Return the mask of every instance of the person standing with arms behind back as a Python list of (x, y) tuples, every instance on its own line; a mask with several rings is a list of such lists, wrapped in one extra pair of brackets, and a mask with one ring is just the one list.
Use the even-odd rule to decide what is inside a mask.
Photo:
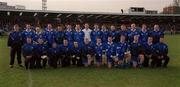
[(7, 44), (9, 45), (7, 46), (11, 48), (10, 55), (10, 68), (13, 68), (15, 57), (16, 54), (17, 56), (18, 65), (21, 67), (22, 67), (21, 62), (22, 64), (21, 57), (21, 47), (23, 42), (22, 41), (22, 36), (20, 31), (19, 30), (19, 25), (15, 24), (13, 28), (13, 30), (9, 35), (8, 39), (8, 43)]

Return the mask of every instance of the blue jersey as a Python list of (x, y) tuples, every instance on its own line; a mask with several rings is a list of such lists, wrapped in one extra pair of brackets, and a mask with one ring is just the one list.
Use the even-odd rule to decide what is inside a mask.
[(128, 39), (129, 41), (127, 42), (132, 43), (134, 39), (134, 36), (139, 35), (139, 31), (137, 30), (133, 31), (129, 30), (128, 33)]
[(96, 39), (98, 38), (102, 39), (103, 32), (99, 30), (93, 30), (91, 33), (91, 41), (94, 43), (96, 43)]
[(24, 44), (22, 48), (23, 54), (24, 57), (29, 56), (33, 56), (34, 49), (35, 49), (33, 44)]
[(118, 44), (117, 42), (116, 49), (116, 56), (119, 58), (124, 58), (125, 51), (126, 53), (129, 49), (129, 47), (127, 43), (125, 41), (124, 43), (120, 42)]
[(111, 45), (109, 42), (105, 44), (106, 54), (109, 58), (110, 57), (115, 56), (116, 52), (116, 47), (115, 43), (111, 43)]
[(38, 44), (36, 45), (35, 46), (35, 55), (40, 57), (41, 56), (46, 55), (47, 54), (48, 46), (44, 44)]
[(109, 32), (107, 31), (102, 31), (102, 41), (103, 43), (107, 43), (108, 41), (108, 36)]
[(154, 37), (153, 38), (153, 42), (154, 44), (159, 43), (160, 37), (164, 37), (164, 33), (161, 31), (152, 31), (150, 34), (150, 36)]
[(148, 44), (147, 42), (143, 44), (145, 50), (145, 54), (149, 55), (153, 55), (155, 52), (155, 47), (154, 49), (155, 45), (152, 43), (153, 44)]
[(140, 31), (140, 35), (139, 40), (141, 44), (146, 43), (148, 39), (149, 33), (147, 30), (146, 32)]
[(35, 32), (31, 30), (29, 31), (25, 30), (22, 32), (23, 42), (23, 43), (27, 43), (26, 42), (27, 37), (34, 38), (35, 33), (33, 33)]
[(61, 56), (62, 55), (66, 55), (70, 56), (71, 54), (72, 46), (73, 45), (69, 44), (66, 46), (62, 44), (62, 45), (59, 46)]
[(113, 42), (118, 42), (119, 31), (109, 31), (109, 32), (108, 36), (112, 36), (113, 40)]
[(35, 33), (33, 39), (33, 41), (37, 43), (38, 41), (38, 39), (43, 39), (45, 42), (46, 37), (44, 32), (39, 32), (41, 33)]
[(73, 31), (65, 31), (65, 38), (69, 41), (67, 42), (71, 42), (69, 43), (73, 42)]
[(56, 32), (55, 33), (55, 42), (58, 44), (63, 44), (63, 40), (65, 37), (65, 33), (62, 31), (58, 31)]
[(49, 48), (48, 51), (48, 56), (50, 57), (54, 57), (54, 56), (58, 57), (60, 50), (58, 47), (56, 48)]
[(51, 30), (53, 31), (50, 31), (46, 30), (45, 33), (46, 41), (49, 47), (50, 46), (51, 46), (54, 41), (55, 43), (55, 31)]
[(84, 41), (84, 32), (83, 31), (77, 32), (79, 31), (74, 31), (73, 36), (73, 40), (78, 42), (79, 43), (83, 43)]
[(102, 57), (103, 53), (104, 47), (103, 43), (98, 43), (100, 44), (96, 43), (94, 49), (95, 54), (96, 56), (99, 55), (97, 56)]
[(10, 33), (8, 39), (8, 46), (11, 47), (21, 47), (22, 43), (22, 36), (21, 32), (16, 32), (14, 31)]
[(158, 55), (167, 55), (168, 53), (168, 46), (164, 43), (158, 43), (156, 44), (155, 45), (155, 51), (157, 54)]

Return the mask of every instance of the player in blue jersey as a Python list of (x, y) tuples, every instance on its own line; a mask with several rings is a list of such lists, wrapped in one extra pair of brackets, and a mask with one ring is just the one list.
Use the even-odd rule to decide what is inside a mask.
[(108, 41), (105, 45), (106, 53), (107, 58), (108, 68), (112, 68), (113, 64), (114, 64), (114, 60), (113, 59), (115, 58), (116, 54), (116, 46), (114, 42), (113, 41), (113, 37), (112, 36), (108, 36)]
[(126, 36), (122, 35), (120, 37), (120, 41), (117, 43), (116, 48), (116, 53), (115, 64), (119, 65), (118, 66), (118, 67), (123, 68), (128, 66), (129, 64), (130, 66), (130, 57), (129, 46), (127, 42), (126, 41)]
[(103, 25), (101, 26), (102, 36), (102, 43), (107, 43), (108, 42), (108, 38), (107, 40), (109, 32), (106, 26), (107, 25)]
[(25, 45), (27, 37), (34, 38), (35, 33), (34, 32), (32, 29), (30, 24), (26, 24), (26, 27), (24, 31), (22, 32), (23, 42)]
[(34, 50), (34, 46), (32, 42), (32, 39), (28, 37), (27, 38), (27, 42), (26, 40), (27, 43), (23, 45), (22, 50), (23, 57), (26, 58), (24, 60), (25, 68), (27, 69), (31, 68), (30, 69), (34, 68), (34, 57), (33, 59), (34, 55), (33, 57), (34, 52), (33, 54)]
[(94, 24), (94, 30), (92, 30), (91, 35), (91, 42), (96, 43), (97, 36), (99, 38), (102, 38), (103, 33), (102, 32), (99, 27), (98, 24)]
[(57, 28), (57, 30), (55, 34), (55, 41), (59, 46), (59, 44), (63, 44), (63, 39), (65, 38), (65, 34), (63, 28), (63, 26), (62, 25), (58, 25)]
[(103, 54), (104, 46), (102, 42), (101, 38), (97, 37), (96, 42), (94, 48), (95, 57), (96, 61), (96, 66), (99, 67), (102, 65), (102, 60)]
[(140, 36), (139, 39), (141, 40), (139, 40), (141, 44), (143, 44), (147, 42), (149, 34), (149, 31), (147, 29), (147, 25), (145, 24), (143, 24), (140, 32)]
[(155, 67), (159, 67), (164, 66), (162, 67), (167, 67), (167, 63), (168, 64), (170, 59), (168, 55), (168, 46), (164, 43), (164, 39), (162, 36), (160, 39), (160, 42), (156, 44), (155, 45), (155, 51), (157, 55), (157, 58), (153, 60), (155, 60)]
[(79, 44), (83, 44), (84, 38), (84, 33), (81, 29), (80, 24), (76, 24), (75, 29), (75, 31), (73, 33), (73, 40), (78, 42)]
[(137, 24), (133, 23), (132, 22), (130, 30), (128, 32), (128, 40), (129, 44), (133, 42), (134, 40), (134, 36), (139, 35), (139, 31), (137, 30), (136, 25)]
[(52, 29), (52, 24), (48, 24), (46, 29), (45, 32), (46, 42), (49, 48), (50, 46), (51, 48), (52, 43), (55, 42), (55, 32), (53, 28)]
[(163, 31), (161, 31), (159, 25), (155, 24), (157, 25), (154, 25), (154, 30), (150, 32), (150, 34), (153, 38), (153, 42), (154, 44), (159, 43), (160, 38), (165, 36), (164, 35)]
[(75, 30), (73, 30), (71, 25), (69, 23), (66, 27), (65, 33), (65, 37), (68, 41), (69, 43), (73, 43), (73, 31)]
[(45, 40), (46, 39), (45, 34), (41, 29), (40, 26), (36, 26), (35, 29), (35, 33), (33, 39), (33, 43), (36, 44), (38, 43), (38, 39), (42, 39)]

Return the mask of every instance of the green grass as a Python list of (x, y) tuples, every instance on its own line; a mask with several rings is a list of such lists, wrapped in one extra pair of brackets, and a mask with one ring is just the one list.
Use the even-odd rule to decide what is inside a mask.
[(7, 39), (6, 37), (0, 38), (0, 87), (180, 87), (180, 45), (179, 47), (180, 41), (180, 35), (171, 36), (167, 35), (165, 36), (168, 46), (169, 44), (169, 55), (171, 59), (169, 65), (169, 67), (165, 69), (164, 68), (152, 69), (148, 68), (138, 69), (124, 69), (126, 70), (118, 69), (112, 69), (102, 68), (98, 69), (94, 68), (62, 68), (54, 69), (50, 68), (38, 70), (32, 70), (28, 71), (23, 68), (18, 67), (16, 66), (13, 68), (9, 68), (9, 49), (6, 44), (7, 43)]

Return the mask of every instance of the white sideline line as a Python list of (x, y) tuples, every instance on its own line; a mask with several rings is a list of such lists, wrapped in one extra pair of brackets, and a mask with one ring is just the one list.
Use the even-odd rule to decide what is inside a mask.
[(31, 72), (32, 71), (28, 70), (28, 76), (29, 82), (28, 83), (28, 87), (33, 87), (33, 82)]

